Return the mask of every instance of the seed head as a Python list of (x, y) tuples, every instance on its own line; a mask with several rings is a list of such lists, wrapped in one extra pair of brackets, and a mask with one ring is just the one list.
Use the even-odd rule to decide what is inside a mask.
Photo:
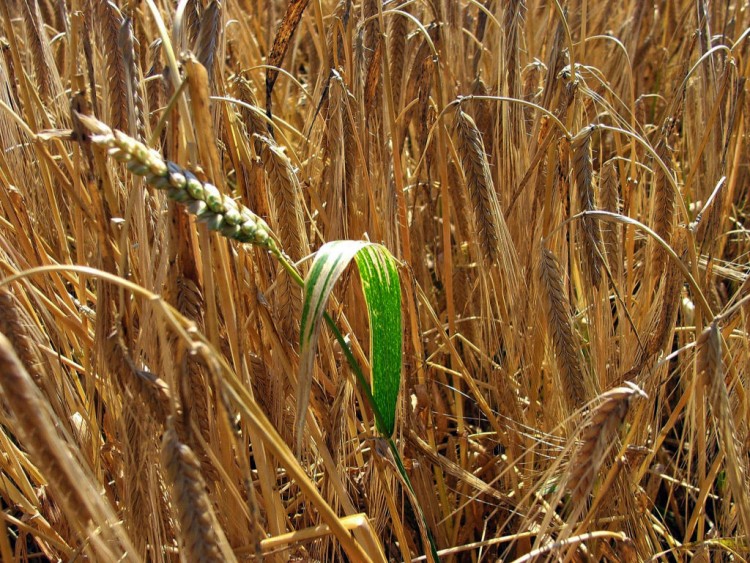
[(186, 205), (189, 212), (206, 224), (208, 228), (243, 243), (253, 244), (272, 251), (278, 249), (267, 223), (251, 211), (220, 192), (215, 185), (202, 182), (193, 174), (175, 163), (164, 160), (160, 153), (120, 131), (114, 130), (92, 117), (79, 115), (82, 124), (91, 131), (90, 141), (107, 149), (110, 156), (125, 164), (130, 172), (145, 179), (154, 188), (166, 190), (168, 197), (174, 201)]

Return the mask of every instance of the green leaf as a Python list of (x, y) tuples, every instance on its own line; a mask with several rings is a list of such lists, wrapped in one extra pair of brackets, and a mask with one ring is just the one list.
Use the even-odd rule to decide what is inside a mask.
[(372, 371), (372, 387), (374, 402), (382, 418), (378, 423), (384, 426), (377, 429), (386, 436), (392, 436), (395, 426), (395, 413), (401, 377), (402, 353), (401, 298), (399, 276), (396, 262), (384, 246), (376, 245), (368, 245), (359, 251), (355, 257), (358, 267), (367, 306), (370, 325), (370, 363)]
[(326, 244), (318, 251), (305, 282), (300, 340), (301, 352), (297, 394), (296, 431), (298, 452), (301, 447), (302, 435), (312, 382), (314, 360), (323, 319), (329, 296), (335, 284), (354, 258), (358, 267), (370, 323), (370, 360), (372, 393), (367, 387), (361, 373), (357, 373), (375, 415), (378, 430), (386, 436), (391, 436), (395, 426), (395, 413), (401, 377), (402, 352), (401, 299), (399, 277), (396, 261), (386, 248), (381, 245), (362, 241), (335, 241)]

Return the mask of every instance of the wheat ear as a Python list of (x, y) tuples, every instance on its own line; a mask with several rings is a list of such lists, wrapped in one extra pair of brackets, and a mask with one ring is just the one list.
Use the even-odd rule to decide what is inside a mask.
[[(246, 103), (238, 108), (242, 123), (247, 131), (249, 137), (255, 135), (262, 136), (267, 130), (267, 123), (261, 115), (257, 98), (250, 81), (243, 74), (238, 74), (233, 77), (230, 84), (236, 98)], [(252, 148), (254, 149), (257, 156), (259, 156), (262, 148), (262, 144), (259, 139), (259, 137), (255, 137)], [(253, 111), (246, 106), (251, 106), (258, 109), (258, 111)]]
[(186, 205), (189, 211), (212, 230), (220, 232), (224, 236), (241, 242), (255, 245), (273, 252), (278, 252), (278, 248), (269, 228), (265, 221), (247, 208), (239, 204), (228, 196), (221, 194), (216, 186), (199, 181), (193, 174), (173, 162), (165, 161), (159, 153), (120, 131), (112, 130), (100, 121), (91, 117), (78, 114), (81, 122), (92, 134), (89, 139), (94, 144), (107, 148), (112, 157), (126, 164), (129, 170), (136, 175), (143, 176), (149, 184), (158, 189), (166, 190), (168, 197), (176, 202)]
[(118, 31), (117, 42), (118, 49), (122, 55), (127, 91), (129, 131), (139, 139), (143, 139), (145, 135), (145, 126), (143, 114), (143, 101), (139, 87), (140, 83), (138, 63), (136, 57), (136, 42), (134, 37), (132, 20), (124, 18)]
[(328, 97), (325, 110), (327, 115), (326, 120), (326, 128), (323, 139), (323, 146), (325, 174), (321, 189), (325, 203), (327, 222), (325, 234), (329, 240), (345, 238), (344, 213), (346, 197), (345, 180), (345, 160), (343, 130), (342, 94), (337, 85), (338, 71), (332, 70), (329, 79)]
[[(67, 442), (62, 439), (58, 431), (61, 425), (50, 411), (49, 404), (35, 384), (16, 355), (8, 339), (0, 333), (0, 388), (5, 404), (15, 419), (14, 431), (20, 436), (23, 445), (28, 451), (33, 462), (48, 481), (55, 496), (65, 512), (71, 525), (77, 528), (84, 537), (89, 537), (100, 560), (123, 560), (132, 547), (124, 534), (117, 527), (115, 513), (102, 498), (94, 483), (93, 478), (86, 474)], [(96, 535), (91, 532), (92, 528), (100, 528)]]
[(34, 77), (42, 99), (48, 102), (53, 99), (55, 94), (53, 84), (54, 79), (59, 80), (56, 67), (49, 51), (49, 45), (45, 41), (44, 28), (38, 2), (34, 0), (21, 0), (20, 5), (27, 34), (28, 49), (30, 53), (34, 70)]
[(125, 60), (118, 48), (118, 35), (123, 22), (123, 17), (117, 6), (108, 0), (93, 0), (96, 8), (96, 17), (98, 21), (101, 38), (103, 44), (107, 78), (107, 94), (106, 98), (109, 110), (109, 121), (115, 128), (133, 133), (129, 128), (130, 122), (128, 112), (129, 103), (127, 71), (125, 65)]
[(586, 499), (593, 487), (595, 477), (614, 441), (617, 429), (626, 416), (631, 400), (636, 397), (648, 398), (646, 394), (637, 385), (626, 381), (623, 385), (610, 390), (598, 396), (601, 402), (590, 414), (588, 423), (583, 432), (581, 443), (574, 458), (568, 484), (571, 494), (571, 505), (573, 509), (570, 521), (575, 521), (580, 514)]
[(163, 437), (161, 457), (167, 481), (171, 489), (173, 508), (179, 522), (181, 543), (187, 561), (216, 562), (237, 561), (219, 524), (211, 502), (206, 492), (206, 484), (201, 474), (200, 463), (193, 451), (186, 445), (180, 442), (174, 429), (170, 424)]
[[(601, 206), (604, 210), (614, 213), (620, 213), (620, 202), (618, 186), (618, 176), (616, 162), (610, 161), (603, 166), (601, 174)], [(608, 265), (614, 279), (618, 280), (620, 276), (621, 265), (620, 228), (618, 224), (608, 223), (606, 227), (602, 231), (602, 236), (603, 244)]]
[[(405, 70), (406, 48), (408, 25), (407, 18), (399, 14), (395, 14), (390, 20), (390, 31), (388, 35), (389, 62), (392, 79), (392, 86), (394, 102), (398, 111), (402, 106), (401, 96), (403, 79)], [(409, 6), (403, 0), (397, 8), (398, 10), (409, 11)]]
[(514, 246), (504, 217), (501, 211), (496, 191), (492, 180), (484, 146), (481, 135), (472, 118), (460, 109), (456, 111), (455, 124), (458, 141), (458, 150), (466, 179), (466, 184), (472, 205), (477, 235), (482, 253), (488, 264), (500, 264), (502, 272), (508, 276), (509, 286), (513, 288), (513, 283), (517, 270), (512, 250)]
[(162, 78), (163, 66), (161, 60), (161, 40), (157, 38), (149, 47), (151, 65), (147, 73), (147, 78), (153, 78), (145, 82), (146, 97), (146, 101), (149, 114), (149, 123), (153, 131), (159, 121), (157, 112), (155, 110), (161, 107), (165, 89)]
[[(645, 332), (646, 337), (645, 348), (639, 347), (634, 366), (631, 371), (633, 376), (639, 370), (644, 368), (660, 351), (670, 346), (673, 336), (682, 286), (682, 274), (677, 263), (670, 259), (665, 272), (662, 271), (658, 287), (649, 312), (648, 323)], [(675, 249), (681, 248), (682, 235), (678, 232), (678, 237), (674, 245)]]
[[(670, 245), (672, 241), (674, 221), (675, 194), (667, 173), (657, 161), (654, 165), (653, 196), (653, 230)], [(671, 176), (671, 151), (667, 143), (666, 133), (656, 148), (658, 159), (663, 161)], [(652, 243), (651, 259), (655, 277), (659, 276), (660, 266), (666, 258), (665, 250), (660, 246)]]
[(202, 12), (200, 25), (194, 48), (197, 58), (202, 65), (206, 68), (210, 83), (214, 75), (214, 61), (223, 31), (221, 26), (222, 22), (222, 3), (216, 0), (213, 0)]
[[(573, 169), (578, 190), (579, 210), (583, 212), (595, 210), (595, 199), (593, 185), (593, 171), (590, 142), (592, 134), (596, 126), (590, 126), (581, 130), (571, 141), (571, 148), (573, 152)], [(597, 221), (589, 216), (583, 216), (581, 220), (581, 230), (583, 234), (582, 244), (586, 260), (582, 260), (585, 266), (584, 270), (588, 275), (591, 285), (599, 288), (602, 278), (601, 258), (602, 254), (600, 229)]]
[(540, 273), (547, 300), (547, 320), (554, 345), (559, 371), (563, 379), (562, 383), (568, 408), (573, 411), (584, 403), (586, 396), (583, 380), (583, 371), (579, 356), (580, 347), (573, 330), (569, 303), (564, 288), (562, 271), (556, 257), (550, 250), (543, 246), (542, 251)]
[[(493, 147), (496, 116), (489, 101), (485, 99), (475, 99), (472, 104), (474, 109), (474, 115), (476, 124), (483, 137), (488, 154), (493, 154)], [(484, 97), (492, 94), (481, 76), (478, 75), (472, 83), (472, 95)]]
[[(270, 182), (273, 187), (270, 191), (274, 212), (272, 216), (281, 243), (287, 254), (295, 261), (310, 253), (305, 226), (301, 190), (297, 176), (291, 162), (280, 147), (266, 137), (259, 137), (262, 145), (261, 157)], [(290, 277), (286, 276), (279, 283), (279, 288), (276, 295), (276, 301), (280, 312), (283, 332), (288, 339), (293, 340), (302, 309), (302, 295)]]
[(36, 384), (41, 387), (44, 383), (42, 377), (45, 372), (45, 364), (37, 346), (43, 342), (41, 333), (21, 304), (17, 296), (10, 291), (3, 288), (0, 292), (0, 330), (9, 340), (24, 366)]

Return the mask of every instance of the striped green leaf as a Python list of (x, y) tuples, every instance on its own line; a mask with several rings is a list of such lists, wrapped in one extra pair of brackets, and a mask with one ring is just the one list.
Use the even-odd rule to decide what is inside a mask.
[(384, 436), (391, 436), (395, 426), (395, 413), (401, 375), (402, 344), (400, 283), (396, 261), (386, 248), (381, 245), (362, 241), (335, 241), (326, 244), (318, 251), (305, 282), (300, 341), (301, 352), (297, 394), (296, 433), (298, 450), (300, 449), (305, 416), (308, 405), (313, 373), (314, 360), (327, 302), (333, 287), (354, 258), (358, 267), (370, 323), (370, 349), (371, 389), (364, 389), (375, 414), (378, 429)]

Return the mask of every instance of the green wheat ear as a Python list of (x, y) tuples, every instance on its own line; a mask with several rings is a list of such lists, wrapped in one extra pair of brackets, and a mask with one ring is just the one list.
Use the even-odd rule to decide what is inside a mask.
[(110, 156), (126, 164), (131, 173), (144, 177), (152, 187), (166, 191), (169, 198), (186, 206), (190, 212), (207, 225), (210, 230), (216, 231), (228, 238), (258, 246), (275, 253), (279, 252), (271, 230), (265, 221), (246, 207), (238, 203), (229, 196), (221, 194), (216, 186), (199, 180), (189, 171), (172, 162), (164, 160), (160, 153), (127, 135), (117, 130), (113, 130), (97, 119), (77, 113), (78, 120), (91, 132), (90, 141), (94, 144), (108, 148)]

